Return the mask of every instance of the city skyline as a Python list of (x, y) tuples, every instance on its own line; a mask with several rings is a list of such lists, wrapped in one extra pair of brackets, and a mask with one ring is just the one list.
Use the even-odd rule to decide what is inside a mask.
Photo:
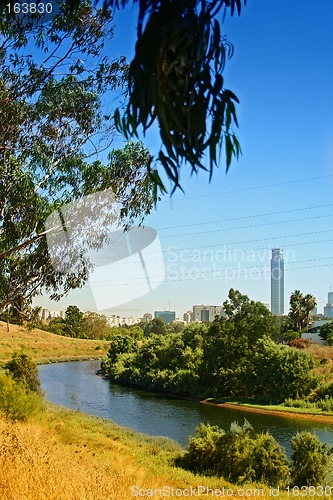
[[(151, 321), (153, 317), (162, 317), (164, 313), (168, 315), (172, 314), (175, 321), (184, 321), (184, 323), (188, 323), (204, 321), (213, 321), (217, 315), (219, 316), (223, 316), (223, 303), (219, 305), (205, 304), (196, 304), (191, 305), (191, 309), (185, 310), (176, 314), (176, 310), (170, 310), (171, 307), (158, 310), (150, 309), (151, 313), (147, 311), (139, 316), (121, 316), (121, 314), (108, 314), (98, 313), (104, 315), (109, 319), (114, 318), (118, 318), (118, 320), (113, 322), (113, 325), (127, 323), (123, 320), (129, 319), (132, 325), (132, 320), (139, 321)], [(326, 318), (333, 318), (333, 296), (332, 285), (327, 293), (327, 301), (325, 306), (319, 311), (317, 305), (311, 313), (313, 315), (323, 316)], [(46, 308), (42, 308), (40, 312), (40, 316), (42, 320), (58, 317), (65, 318), (65, 310), (50, 310)], [(258, 301), (262, 304), (275, 315), (288, 315), (289, 311), (289, 301), (288, 304), (288, 310), (284, 311), (281, 313), (279, 308), (276, 312), (272, 312), (272, 303), (266, 303), (262, 301)], [(91, 311), (85, 309), (84, 313), (91, 312)], [(277, 250), (281, 251), (281, 249), (273, 249)]]

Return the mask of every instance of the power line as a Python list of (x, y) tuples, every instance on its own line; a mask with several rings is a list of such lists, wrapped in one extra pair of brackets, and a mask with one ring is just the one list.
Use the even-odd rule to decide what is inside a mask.
[(170, 201), (176, 202), (209, 197), (222, 195), (226, 194), (230, 194), (255, 190), (258, 189), (263, 189), (271, 187), (287, 185), (303, 182), (311, 181), (328, 178), (332, 178), (333, 174), (328, 174), (328, 175), (312, 177), (310, 178), (303, 178), (290, 181), (287, 181), (279, 183), (275, 183), (257, 186), (233, 190), (217, 192), (218, 193), (211, 193), (203, 195), (199, 195), (190, 197), (178, 198), (179, 199), (174, 198), (170, 198), (170, 200), (161, 200), (160, 203), (170, 203)]
[[(248, 243), (256, 242), (261, 241), (268, 241), (278, 239), (289, 238), (303, 236), (307, 236), (315, 234), (321, 234), (331, 232), (333, 232), (333, 229), (327, 229), (325, 230), (317, 231), (301, 233), (289, 235), (272, 236), (270, 237), (253, 239), (249, 240), (244, 240), (233, 242), (224, 242), (219, 244), (213, 245), (209, 245), (209, 247), (224, 245), (232, 245)], [(150, 252), (153, 253), (159, 253), (157, 252)]]
[[(333, 229), (325, 229), (325, 230), (288, 235), (278, 236), (270, 236), (270, 237), (247, 240), (232, 242), (224, 242), (216, 244), (211, 244), (207, 246), (196, 247), (199, 248), (208, 248), (217, 246), (226, 245), (231, 245), (248, 243), (260, 241), (264, 241), (301, 236), (307, 236), (313, 234), (319, 234), (331, 232), (333, 231)], [(333, 216), (333, 214), (326, 215), (316, 216), (298, 219), (288, 220), (281, 221), (247, 226), (228, 228), (219, 231), (219, 232), (226, 231), (251, 228), (260, 227), (291, 222), (295, 222), (306, 221), (313, 219), (331, 217)], [(162, 236), (160, 238), (170, 238), (184, 236), (194, 235), (198, 235), (210, 233), (217, 233), (216, 229), (213, 230), (176, 235)], [(145, 238), (140, 235), (136, 242), (142, 243), (141, 242), (147, 241), (151, 242), (151, 238)], [(145, 252), (146, 255), (156, 253), (160, 253), (160, 251), (156, 251), (152, 252)], [(120, 259), (124, 257), (123, 254), (119, 254)], [(113, 257), (117, 257), (117, 254), (113, 254)], [(161, 252), (165, 253), (165, 249)], [(107, 257), (103, 258), (101, 259), (107, 259)]]
[[(290, 235), (276, 236), (265, 238), (232, 242), (226, 242), (214, 244), (190, 247), (178, 247), (172, 246), (172, 252), (180, 252), (224, 247), (222, 251), (225, 251), (225, 247), (230, 247), (234, 245), (248, 243), (278, 239), (312, 235), (313, 234), (332, 232), (333, 229), (313, 232), (302, 233)], [(283, 248), (316, 244), (333, 242), (333, 239), (327, 239), (323, 240), (319, 240), (300, 242), (292, 242), (294, 243), (279, 245)], [(169, 249), (160, 251), (150, 251), (152, 252), (145, 251), (144, 256), (158, 254), (164, 254), (170, 253), (170, 247)], [(244, 252), (252, 252), (262, 250), (270, 250), (266, 245), (265, 247), (253, 248), (242, 250)], [(97, 262), (106, 261), (110, 260), (108, 256), (102, 257), (98, 257), (98, 253), (94, 260)], [(126, 258), (123, 253), (118, 255), (112, 254), (113, 259), (118, 256), (121, 260)], [(164, 261), (164, 257), (156, 259), (149, 259), (150, 262)], [(116, 265), (127, 265), (126, 262), (122, 262), (121, 261)]]
[[(270, 270), (270, 265), (265, 265), (261, 266), (251, 266), (232, 268), (229, 267), (209, 270), (198, 270), (199, 277), (191, 278), (192, 277), (177, 279), (167, 279), (171, 276), (160, 275), (156, 276), (149, 276), (150, 279), (164, 279), (164, 282), (184, 281), (198, 279), (214, 279), (214, 276), (209, 277), (205, 276), (200, 277), (200, 274), (207, 273), (224, 273), (224, 278), (226, 279), (231, 277), (226, 274), (232, 271), (232, 273), (237, 272), (237, 276), (247, 276), (248, 274), (247, 270), (255, 270), (259, 275), (265, 273)], [(143, 281), (141, 276), (136, 278), (132, 278), (126, 282), (122, 279), (117, 279), (94, 281), (93, 286), (101, 287), (108, 286), (107, 284), (111, 283), (117, 286), (124, 286), (146, 284), (146, 281)], [(324, 257), (305, 260), (298, 261), (284, 264), (288, 265), (320, 261), (333, 259), (333, 255), (329, 257)], [(321, 267), (329, 267), (333, 266), (333, 262), (329, 264), (323, 264), (315, 266), (305, 266), (288, 268), (288, 271), (294, 270), (318, 268)], [(119, 285), (116, 284), (120, 281)], [(230, 276), (234, 278), (234, 275)]]
[(323, 205), (319, 205), (307, 207), (291, 209), (282, 211), (270, 212), (263, 213), (244, 216), (232, 218), (201, 222), (176, 226), (171, 226), (167, 227), (155, 228), (159, 231), (162, 231), (172, 229), (197, 226), (201, 225), (210, 224), (215, 224), (223, 222), (228, 222), (232, 221), (243, 220), (260, 217), (290, 213), (302, 211), (315, 209), (332, 207), (333, 204), (325, 204)]
[[(219, 243), (217, 244), (208, 245), (189, 247), (177, 248), (177, 250), (181, 252), (183, 251), (198, 250), (208, 248), (208, 249), (218, 247), (236, 244), (237, 243), (230, 243), (224, 244)], [(313, 244), (324, 243), (333, 242), (333, 239), (326, 239), (324, 240), (316, 240), (308, 242), (295, 243), (285, 244), (284, 243), (283, 248), (304, 245), (309, 245)], [(249, 252), (261, 250), (265, 250), (269, 249), (265, 246), (266, 247), (262, 247), (251, 249), (249, 249), (243, 250)], [(164, 249), (163, 253), (167, 253)], [(157, 252), (153, 252), (151, 253), (155, 253)], [(293, 235), (296, 236), (298, 235)], [(162, 259), (157, 259), (160, 260)]]
[(160, 236), (160, 238), (166, 238), (183, 237), (197, 235), (212, 233), (222, 232), (236, 230), (245, 229), (249, 229), (258, 227), (262, 227), (280, 224), (295, 222), (307, 221), (315, 219), (325, 218), (332, 217), (333, 214), (328, 214), (322, 215), (315, 216), (296, 219), (287, 220), (283, 220), (271, 222), (242, 226), (227, 228), (219, 229), (215, 229), (204, 231), (188, 233), (175, 234), (163, 236)]

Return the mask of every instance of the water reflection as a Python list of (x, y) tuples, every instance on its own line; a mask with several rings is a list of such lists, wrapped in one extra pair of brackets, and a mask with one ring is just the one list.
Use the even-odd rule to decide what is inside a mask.
[(38, 368), (42, 386), (46, 394), (46, 399), (53, 403), (73, 409), (77, 409), (104, 418), (110, 419), (120, 425), (151, 435), (163, 435), (178, 441), (181, 445), (186, 446), (189, 436), (195, 434), (195, 429), (202, 421), (228, 429), (231, 422), (236, 421), (242, 423), (245, 418), (252, 424), (256, 431), (269, 431), (290, 454), (290, 439), (298, 431), (310, 431), (318, 435), (321, 441), (333, 445), (333, 425), (296, 419), (265, 415), (212, 406), (149, 393), (112, 384), (95, 374), (100, 365), (99, 361), (86, 361), (43, 365)]

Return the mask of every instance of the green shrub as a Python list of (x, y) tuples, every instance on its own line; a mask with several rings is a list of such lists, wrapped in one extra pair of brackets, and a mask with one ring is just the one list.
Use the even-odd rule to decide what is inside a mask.
[(198, 436), (190, 439), (187, 452), (176, 460), (176, 464), (197, 473), (219, 476), (233, 483), (241, 484), (249, 482), (261, 482), (274, 486), (286, 484), (289, 473), (288, 463), (285, 453), (272, 436), (267, 433), (255, 435), (249, 423), (245, 420), (244, 425), (240, 426), (235, 422), (231, 424), (230, 430), (226, 432), (218, 427), (201, 424), (197, 430)]
[(327, 412), (333, 412), (333, 398), (326, 394), (323, 399), (317, 399), (316, 394), (313, 401), (303, 400), (295, 399), (297, 400), (290, 399), (286, 399), (283, 404), (285, 406), (297, 408), (319, 410)]
[(225, 431), (219, 427), (201, 423), (196, 430), (197, 430), (198, 437), (190, 438), (187, 452), (183, 456), (176, 459), (176, 464), (195, 473), (203, 473), (207, 475), (216, 475), (216, 462), (218, 453), (217, 448), (221, 437), (225, 435)]
[(276, 345), (270, 338), (262, 338), (257, 342), (256, 349), (252, 358), (252, 375), (248, 376), (249, 387), (252, 392), (253, 396), (260, 396), (263, 401), (274, 403), (282, 403), (286, 398), (301, 399), (309, 395), (313, 389), (317, 386), (318, 382), (317, 378), (313, 375), (312, 370), (315, 366), (315, 362), (312, 356), (298, 349), (294, 349), (281, 345)]
[(291, 481), (292, 486), (315, 486), (323, 484), (327, 471), (327, 463), (328, 463), (325, 445), (321, 443), (317, 436), (314, 435), (309, 432), (301, 432), (303, 433), (298, 433), (291, 439), (291, 444), (293, 451), (291, 473), (292, 480)]
[(268, 432), (257, 435), (254, 441), (251, 457), (252, 461), (252, 466), (255, 472), (255, 480), (274, 486), (276, 485), (283, 484), (285, 480), (290, 474), (287, 459), (283, 449)]
[(333, 410), (333, 398), (331, 398), (327, 396), (326, 398), (321, 400), (316, 403), (317, 407), (323, 411), (330, 412), (332, 412)]
[(326, 323), (323, 325), (321, 327), (319, 335), (325, 342), (328, 345), (333, 345), (333, 321), (329, 321), (331, 322)]
[(27, 392), (25, 387), (16, 382), (11, 376), (7, 375), (2, 371), (0, 374), (0, 413), (5, 419), (13, 421), (18, 420), (25, 420), (30, 415), (38, 411), (41, 407), (41, 399), (38, 394), (31, 392)]
[(319, 401), (324, 399), (331, 398), (333, 397), (333, 383), (328, 383), (330, 384), (322, 384), (317, 387), (314, 394), (312, 399), (315, 401)]
[(234, 484), (255, 483), (261, 483), (273, 486), (286, 486), (290, 481), (290, 487), (315, 486), (324, 484), (328, 466), (328, 454), (332, 452), (314, 435), (308, 432), (298, 433), (291, 441), (293, 452), (291, 465), (288, 461), (285, 452), (269, 433), (255, 434), (250, 424), (245, 420), (243, 426), (239, 426), (236, 422), (232, 423), (228, 432), (216, 426), (201, 424), (197, 429), (198, 435), (190, 439), (187, 452), (175, 460), (175, 464), (195, 473), (221, 477)]
[(13, 379), (21, 384), (25, 388), (27, 392), (31, 391), (42, 395), (42, 392), (36, 363), (25, 354), (20, 354), (14, 353), (11, 360), (5, 365), (5, 369), (8, 370)]
[(284, 401), (283, 406), (287, 406), (289, 407), (305, 409), (306, 408), (312, 408), (316, 409), (317, 407), (316, 403), (310, 402), (306, 400), (300, 399), (293, 399), (289, 398)]

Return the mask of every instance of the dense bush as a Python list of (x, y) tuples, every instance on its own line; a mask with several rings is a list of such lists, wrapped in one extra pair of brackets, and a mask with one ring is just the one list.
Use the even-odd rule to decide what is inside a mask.
[(37, 367), (36, 363), (25, 354), (20, 354), (14, 353), (11, 360), (5, 365), (5, 368), (10, 374), (15, 381), (19, 383), (25, 388), (27, 392), (31, 391), (40, 394), (42, 393)]
[(233, 354), (233, 340), (226, 329), (224, 322), (215, 322), (204, 336), (200, 334), (200, 325), (186, 329), (181, 333), (166, 334), (162, 336), (156, 335), (140, 339), (134, 338), (129, 335), (117, 334), (113, 336), (109, 353), (102, 363), (102, 370), (115, 382), (145, 389), (172, 393), (180, 395), (201, 396), (236, 396), (260, 398), (264, 402), (281, 403), (287, 398), (301, 398), (307, 396), (318, 382), (311, 371), (315, 363), (311, 356), (301, 351), (276, 344), (268, 338), (258, 340), (251, 350), (247, 349), (242, 353), (240, 345)]
[(272, 436), (267, 433), (255, 435), (249, 423), (245, 421), (242, 427), (236, 423), (232, 423), (229, 431), (225, 432), (220, 427), (201, 424), (197, 430), (198, 436), (190, 439), (187, 452), (176, 460), (176, 465), (183, 467), (196, 473), (219, 476), (231, 482), (239, 484), (250, 482), (261, 482), (276, 486), (286, 484), (289, 476), (288, 462), (285, 453)]
[(25, 420), (30, 415), (38, 411), (41, 406), (41, 399), (39, 395), (33, 392), (27, 392), (25, 388), (11, 377), (2, 372), (0, 374), (0, 414), (8, 420), (16, 421), (17, 420)]
[(321, 400), (326, 398), (333, 398), (333, 383), (329, 383), (327, 384), (320, 384), (316, 389), (316, 390), (313, 395), (312, 399), (315, 401)]
[(149, 336), (134, 336), (125, 331), (115, 332), (111, 339), (111, 346), (107, 356), (102, 363), (102, 371), (115, 382), (145, 389), (172, 393), (184, 396), (215, 397), (244, 397), (260, 399), (264, 402), (280, 403), (287, 398), (301, 398), (306, 396), (315, 388), (317, 381), (311, 371), (314, 366), (314, 359), (309, 354), (281, 345), (276, 345), (270, 337), (275, 337), (279, 326), (277, 322), (266, 307), (233, 290), (229, 291), (229, 300), (224, 303), (224, 309), (227, 316), (215, 321), (210, 325), (191, 325), (178, 332), (167, 333), (167, 328), (162, 335), (150, 332)]
[(329, 321), (331, 322), (326, 323), (323, 325), (321, 327), (319, 336), (325, 341), (327, 345), (333, 345), (333, 321)]
[(308, 432), (298, 433), (291, 441), (293, 452), (291, 463), (289, 462), (284, 451), (269, 433), (263, 433), (255, 434), (250, 424), (245, 420), (243, 426), (239, 426), (236, 422), (232, 423), (228, 432), (217, 426), (202, 424), (197, 428), (197, 437), (190, 438), (187, 451), (175, 460), (176, 465), (196, 473), (211, 476), (217, 476), (236, 484), (260, 482), (272, 486), (316, 486), (324, 483), (327, 472), (327, 456), (329, 451), (319, 440), (316, 436)]
[(315, 486), (323, 484), (327, 471), (327, 458), (325, 445), (321, 443), (318, 437), (308, 432), (301, 432), (291, 439), (291, 443), (293, 451), (292, 460), (292, 467), (291, 474), (293, 486)]
[(263, 338), (258, 341), (252, 359), (252, 376), (248, 378), (250, 382), (249, 391), (252, 386), (254, 396), (261, 395), (264, 400), (270, 402), (279, 403), (283, 402), (286, 398), (302, 398), (309, 395), (312, 389), (314, 389), (318, 383), (317, 378), (311, 372), (315, 365), (313, 357), (308, 354), (298, 350), (289, 348), (283, 345), (277, 345), (271, 340), (267, 338)]

